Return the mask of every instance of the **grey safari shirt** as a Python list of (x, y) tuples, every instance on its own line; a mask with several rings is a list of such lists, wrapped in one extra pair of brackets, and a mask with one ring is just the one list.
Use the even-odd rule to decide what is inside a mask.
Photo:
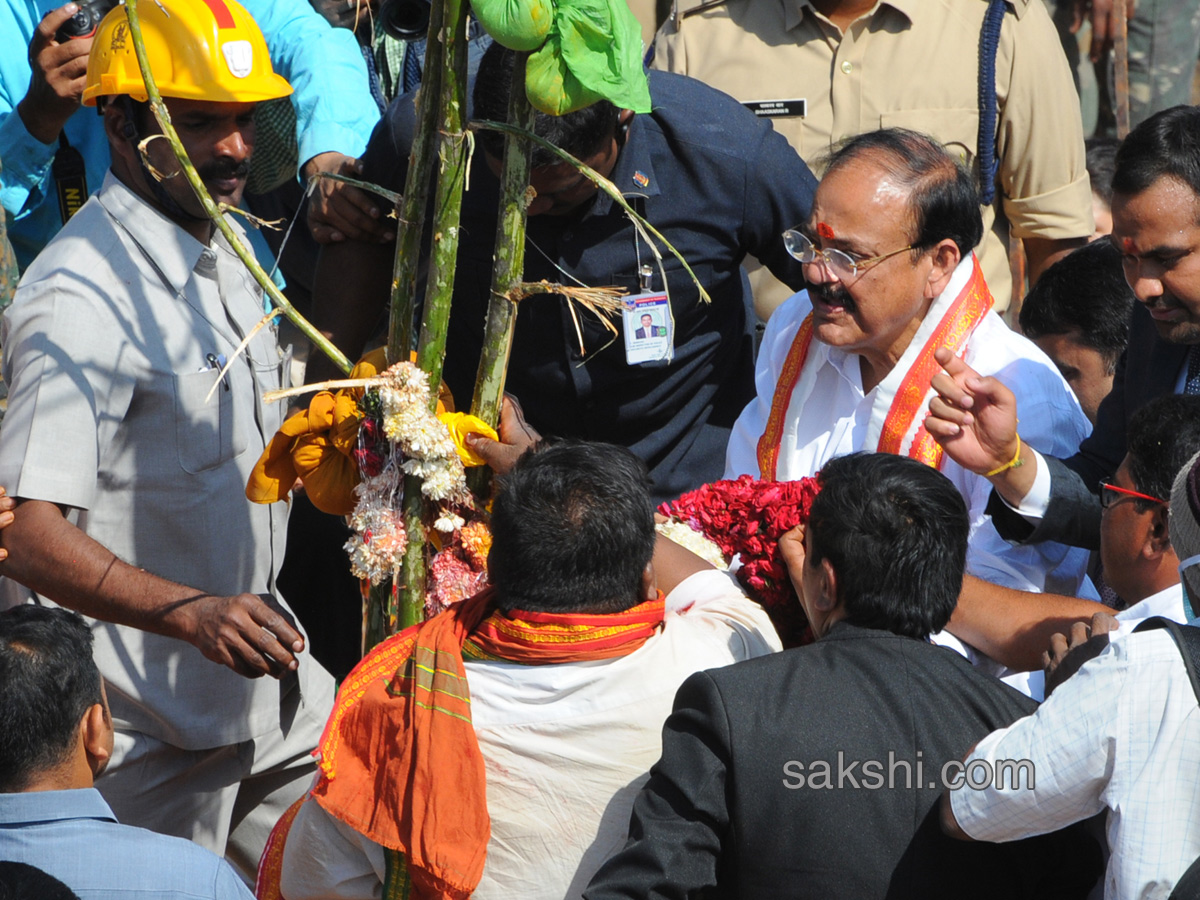
[[(263, 404), (262, 393), (280, 387), (285, 363), (272, 328), (262, 329), (208, 400), (218, 368), (263, 316), (262, 292), (219, 233), (206, 247), (142, 200), (109, 172), (103, 185), (27, 270), (0, 330), (4, 377), (11, 395), (0, 438), (0, 481), (11, 495), (71, 506), (70, 520), (126, 562), (214, 595), (273, 592), (284, 548), (287, 505), (254, 505), (243, 494), (250, 471), (282, 420), (282, 404)], [(185, 749), (204, 749), (248, 740), (280, 727), (280, 702), (324, 718), (332, 703), (332, 678), (309, 657), (301, 658), (299, 678), (250, 680), (208, 660), (189, 643), (123, 626), (95, 622), (95, 652), (117, 724)], [(5, 578), (0, 581), (0, 608), (32, 598), (29, 590)]]

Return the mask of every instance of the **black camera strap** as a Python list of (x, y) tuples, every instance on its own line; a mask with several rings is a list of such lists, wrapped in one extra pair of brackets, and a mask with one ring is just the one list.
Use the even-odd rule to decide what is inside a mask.
[(56, 186), (61, 218), (64, 224), (78, 211), (86, 200), (88, 195), (85, 164), (82, 155), (78, 149), (70, 145), (64, 133), (60, 133), (59, 144), (52, 166), (52, 176)]

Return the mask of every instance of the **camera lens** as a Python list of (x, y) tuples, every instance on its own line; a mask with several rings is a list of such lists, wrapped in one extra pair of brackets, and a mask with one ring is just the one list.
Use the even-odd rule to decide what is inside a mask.
[(60, 42), (68, 40), (90, 36), (94, 31), (97, 23), (93, 21), (91, 8), (83, 6), (58, 30), (57, 38)]
[(93, 1), (80, 3), (78, 11), (56, 32), (56, 40), (61, 43), (68, 40), (92, 37), (106, 14), (118, 5), (117, 0), (91, 0)]
[(381, 26), (387, 34), (399, 40), (410, 41), (422, 39), (427, 35), (430, 15), (430, 0), (384, 0), (379, 12)]

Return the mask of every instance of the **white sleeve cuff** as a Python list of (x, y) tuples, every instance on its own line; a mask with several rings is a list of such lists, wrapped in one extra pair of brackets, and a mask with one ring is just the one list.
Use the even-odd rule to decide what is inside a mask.
[(1020, 515), (1030, 524), (1036, 527), (1040, 523), (1046, 512), (1050, 500), (1051, 478), (1048, 467), (1042, 455), (1032, 448), (1028, 447), (1036, 463), (1036, 473), (1033, 485), (1018, 506), (1014, 506), (997, 493), (1001, 500), (1011, 509)]

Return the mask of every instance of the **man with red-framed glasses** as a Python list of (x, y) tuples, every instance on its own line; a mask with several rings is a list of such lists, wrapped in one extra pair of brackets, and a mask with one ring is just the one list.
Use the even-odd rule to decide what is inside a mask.
[(1160, 615), (1182, 623), (1196, 615), (1188, 610), (1180, 587), (1179, 560), (1171, 544), (1168, 526), (1170, 489), (1175, 476), (1188, 459), (1200, 451), (1200, 396), (1171, 395), (1154, 399), (1132, 418), (1127, 455), (1111, 478), (1100, 481), (1101, 524), (1100, 529), (1100, 551), (1105, 580), (1128, 607), (1116, 617), (1127, 624), (1125, 632), (1149, 616)]

